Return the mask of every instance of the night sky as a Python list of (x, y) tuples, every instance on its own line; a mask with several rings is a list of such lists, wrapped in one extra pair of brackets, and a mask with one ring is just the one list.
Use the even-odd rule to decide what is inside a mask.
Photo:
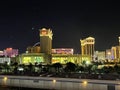
[(119, 5), (120, 3), (111, 1), (107, 2), (97, 2), (89, 0), (77, 1), (75, 3), (75, 0), (70, 1), (54, 0), (13, 0), (15, 1), (9, 0), (4, 0), (0, 1), (0, 50), (2, 50), (8, 47), (16, 48), (19, 49), (19, 53), (21, 53), (25, 52), (25, 51), (28, 46), (32, 46), (37, 42), (39, 42), (39, 29), (43, 28), (43, 27), (47, 28), (51, 28), (53, 32), (53, 48), (74, 48), (75, 52), (76, 53), (80, 53), (80, 39), (83, 39), (89, 36), (91, 36), (95, 38), (95, 49), (98, 50), (103, 50), (111, 48), (111, 46), (118, 45), (118, 36), (120, 36), (120, 9)]

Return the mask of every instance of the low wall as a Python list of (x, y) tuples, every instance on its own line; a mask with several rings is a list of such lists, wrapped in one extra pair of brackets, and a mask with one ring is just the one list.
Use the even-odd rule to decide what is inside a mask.
[(9, 86), (22, 87), (37, 88), (50, 89), (54, 90), (52, 89), (59, 90), (120, 90), (120, 80), (115, 81), (109, 80), (97, 80), (83, 79), (63, 78), (43, 77), (38, 77), (22, 76), (10, 76), (0, 75), (0, 85)]

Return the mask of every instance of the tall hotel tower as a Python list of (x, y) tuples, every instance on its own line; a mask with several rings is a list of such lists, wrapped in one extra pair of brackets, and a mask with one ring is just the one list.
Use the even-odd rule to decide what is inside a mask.
[(52, 54), (51, 56), (52, 48), (52, 38), (53, 34), (51, 29), (42, 28), (41, 30), (40, 28), (40, 52), (44, 54), (45, 56), (44, 57), (46, 65), (47, 64), (51, 64), (52, 60)]
[(51, 54), (52, 48), (52, 37), (53, 35), (52, 30), (44, 28), (43, 28), (41, 29), (40, 30), (40, 48), (41, 48), (40, 52), (43, 53), (47, 54)]
[(91, 57), (91, 59), (94, 55), (94, 49), (95, 39), (93, 37), (90, 37), (86, 38), (82, 40), (80, 40), (81, 44), (81, 54), (84, 55), (90, 55)]

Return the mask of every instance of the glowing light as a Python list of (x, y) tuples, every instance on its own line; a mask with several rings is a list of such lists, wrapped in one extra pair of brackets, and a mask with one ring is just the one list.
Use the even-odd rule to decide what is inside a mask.
[(42, 28), (40, 31), (40, 36), (48, 36), (51, 40), (53, 35), (52, 33), (52, 30), (50, 29)]
[(87, 81), (83, 81), (83, 83), (85, 86), (88, 82)]
[(108, 55), (112, 54), (110, 53), (112, 52), (108, 52)]
[(32, 30), (34, 30), (34, 27), (32, 27)]
[(56, 80), (53, 80), (53, 83), (56, 83)]
[(6, 80), (9, 78), (5, 77), (3, 79), (4, 81), (8, 81)]
[(90, 65), (90, 61), (86, 61), (87, 66), (89, 63)]

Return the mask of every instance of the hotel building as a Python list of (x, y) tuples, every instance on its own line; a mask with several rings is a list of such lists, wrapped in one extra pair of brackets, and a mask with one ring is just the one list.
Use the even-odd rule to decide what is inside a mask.
[(90, 55), (91, 57), (91, 59), (93, 59), (94, 53), (94, 49), (95, 39), (93, 37), (89, 37), (87, 38), (86, 38), (82, 40), (80, 40), (81, 46), (81, 54), (84, 55)]
[[(57, 63), (66, 64), (68, 62), (72, 62), (77, 64), (81, 64), (84, 61), (90, 62), (91, 58), (91, 56), (89, 55), (93, 53), (93, 51), (91, 51), (90, 50), (90, 54), (86, 54), (80, 55), (82, 54), (74, 54), (74, 50), (71, 48), (56, 48), (52, 49), (52, 38), (53, 34), (51, 29), (42, 28), (41, 30), (40, 28), (40, 48), (39, 46), (35, 47), (37, 46), (33, 47), (29, 47), (26, 49), (30, 51), (26, 51), (29, 53), (24, 53), (20, 55), (20, 63), (23, 64), (29, 64), (30, 62), (34, 64), (35, 62), (49, 64)], [(89, 37), (88, 40), (89, 42), (89, 38), (91, 40), (90, 38), (92, 37)], [(93, 48), (93, 46), (90, 47)], [(93, 44), (93, 41), (92, 42)]]
[(53, 35), (52, 30), (44, 28), (43, 27), (40, 31), (40, 41), (41, 53), (51, 54), (52, 46), (52, 37)]

